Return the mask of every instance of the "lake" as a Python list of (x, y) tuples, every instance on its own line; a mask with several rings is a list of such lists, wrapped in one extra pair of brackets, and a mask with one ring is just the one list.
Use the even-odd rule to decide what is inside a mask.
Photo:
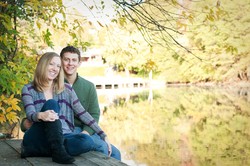
[(117, 93), (117, 90), (107, 90), (106, 94), (102, 92), (98, 91), (100, 104), (103, 106), (100, 124), (108, 135), (110, 142), (119, 148), (122, 154), (122, 161), (132, 166), (194, 166), (215, 166), (245, 166), (250, 165), (250, 88), (220, 87), (213, 88), (205, 87), (185, 86), (175, 87), (173, 86), (160, 89), (150, 90), (143, 90), (135, 93), (127, 90)]

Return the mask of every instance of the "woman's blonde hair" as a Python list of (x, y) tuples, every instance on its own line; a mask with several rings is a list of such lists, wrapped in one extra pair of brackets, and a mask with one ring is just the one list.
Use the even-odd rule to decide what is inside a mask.
[[(42, 92), (44, 87), (47, 87), (48, 85), (48, 75), (47, 71), (49, 64), (54, 57), (60, 57), (57, 53), (53, 52), (48, 52), (44, 54), (43, 54), (39, 60), (35, 70), (33, 83), (36, 90), (40, 91)], [(53, 88), (54, 90), (57, 94), (62, 92), (64, 89), (64, 73), (62, 67), (61, 67), (58, 75), (54, 80)]]

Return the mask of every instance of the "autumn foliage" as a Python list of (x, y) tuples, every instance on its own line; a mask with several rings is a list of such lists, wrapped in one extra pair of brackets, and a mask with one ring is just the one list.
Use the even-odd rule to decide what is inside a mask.
[(36, 22), (40, 22), (43, 20), (49, 21), (55, 14), (59, 12), (62, 7), (62, 1), (53, 2), (52, 6), (51, 2), (35, 1), (25, 1), (5, 0), (0, 2), (0, 77), (0, 126), (12, 125), (19, 122), (20, 115), (25, 113), (22, 111), (21, 97), (20, 95), (23, 85), (31, 81), (38, 54), (37, 49), (44, 45), (49, 45), (50, 41), (48, 35), (49, 32), (45, 31), (45, 33), (37, 33), (38, 28)]
[(0, 106), (0, 110), (2, 111), (0, 115), (0, 123), (4, 123), (8, 121), (10, 124), (18, 122), (19, 119), (16, 112), (19, 111), (21, 111), (21, 109), (18, 105), (18, 104), (20, 100), (16, 98), (14, 98), (14, 94), (13, 93), (10, 97), (6, 98), (6, 96), (2, 95), (1, 94)]

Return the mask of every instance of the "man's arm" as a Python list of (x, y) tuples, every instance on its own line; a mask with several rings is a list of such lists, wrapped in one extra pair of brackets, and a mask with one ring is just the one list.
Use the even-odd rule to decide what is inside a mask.
[[(89, 89), (88, 102), (88, 110), (87, 110), (92, 117), (94, 118), (97, 123), (99, 122), (100, 114), (100, 109), (98, 99), (97, 93), (94, 85)], [(83, 131), (86, 131), (91, 135), (95, 133), (89, 126), (85, 125), (83, 125)]]
[(32, 122), (25, 117), (25, 118), (22, 119), (20, 126), (22, 132), (25, 132), (26, 131), (32, 126), (33, 122)]

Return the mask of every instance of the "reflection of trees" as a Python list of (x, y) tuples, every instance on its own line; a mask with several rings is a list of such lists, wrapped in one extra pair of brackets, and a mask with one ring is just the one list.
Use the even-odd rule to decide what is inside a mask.
[[(150, 95), (149, 93), (145, 91), (146, 92), (143, 92), (135, 94), (129, 94), (129, 101), (127, 96), (120, 95), (122, 96), (115, 96), (117, 97), (113, 99), (112, 102), (113, 104), (111, 105), (116, 106), (124, 106), (129, 103), (133, 103), (131, 104), (136, 103), (143, 102), (148, 100), (148, 96)], [(155, 94), (154, 97), (155, 98), (159, 98), (159, 94)]]
[(250, 153), (249, 150), (249, 130), (247, 134), (247, 128), (246, 130), (247, 125), (249, 128), (249, 118), (239, 115), (235, 115), (231, 117), (224, 119), (219, 119), (216, 115), (212, 117), (209, 117), (206, 121), (202, 120), (192, 132), (192, 138), (193, 142), (192, 145), (195, 150), (196, 156), (200, 164), (204, 164), (204, 163), (212, 165), (232, 165), (230, 164), (237, 165), (249, 165), (248, 157)]
[(164, 165), (180, 165), (184, 162), (195, 165), (249, 165), (250, 146), (249, 142), (250, 136), (249, 108), (250, 104), (245, 98), (239, 98), (239, 96), (230, 95), (224, 91), (218, 91), (214, 89), (201, 89), (189, 87), (190, 88), (169, 88), (153, 93), (162, 94), (161, 98), (155, 99), (151, 109), (148, 101), (142, 101), (138, 103), (128, 104), (123, 107), (111, 107), (101, 123), (114, 143), (125, 153), (125, 157), (151, 166)]
[(232, 95), (222, 92), (213, 97), (213, 94), (209, 94), (211, 100), (212, 96), (214, 99), (212, 103), (203, 107), (203, 113), (205, 110), (206, 115), (198, 121), (191, 132), (191, 136), (193, 141), (192, 146), (200, 164), (219, 165), (249, 165), (250, 161), (249, 161), (248, 157), (250, 153), (249, 148), (250, 146), (249, 141), (250, 137), (249, 108), (250, 104), (243, 98), (239, 98), (239, 96)]

